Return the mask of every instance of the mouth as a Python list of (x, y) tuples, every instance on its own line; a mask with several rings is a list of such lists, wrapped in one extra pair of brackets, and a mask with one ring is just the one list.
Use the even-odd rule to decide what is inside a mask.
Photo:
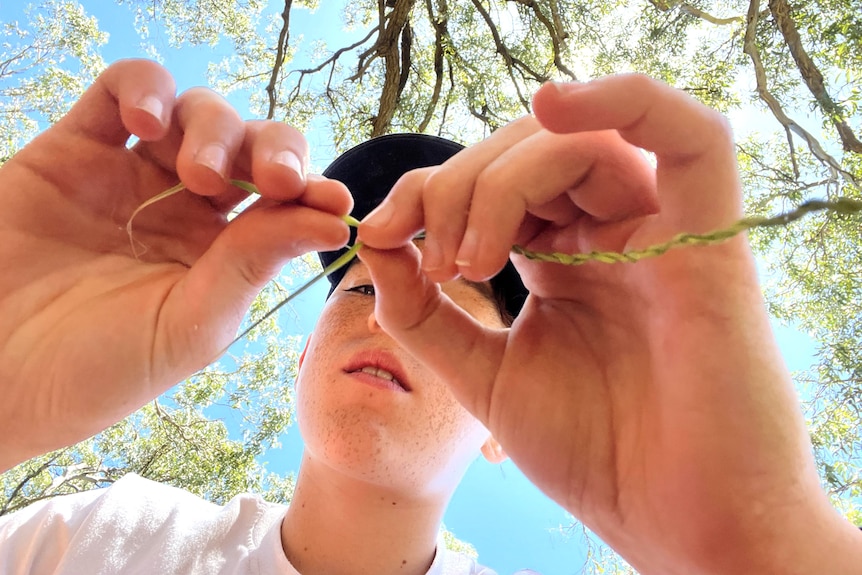
[(351, 375), (363, 382), (379, 388), (403, 392), (411, 392), (411, 387), (407, 382), (402, 369), (398, 361), (393, 355), (381, 350), (359, 353), (352, 360), (343, 371)]

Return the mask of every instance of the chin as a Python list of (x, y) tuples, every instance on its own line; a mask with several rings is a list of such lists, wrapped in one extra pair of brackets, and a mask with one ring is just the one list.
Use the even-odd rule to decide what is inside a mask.
[(356, 406), (330, 410), (325, 417), (316, 417), (314, 422), (299, 417), (299, 426), (308, 456), (336, 471), (355, 479), (395, 489), (416, 488), (418, 462), (408, 453), (410, 446), (399, 445), (393, 436), (396, 432), (379, 420), (379, 413), (368, 413), (369, 410)]

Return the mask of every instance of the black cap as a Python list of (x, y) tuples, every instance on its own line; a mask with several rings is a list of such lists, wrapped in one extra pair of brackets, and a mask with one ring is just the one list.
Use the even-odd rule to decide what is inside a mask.
[[(350, 215), (361, 220), (382, 202), (394, 185), (403, 174), (414, 169), (442, 164), (465, 147), (458, 143), (435, 136), (408, 133), (387, 135), (371, 139), (347, 151), (333, 161), (322, 173), (325, 177), (343, 182), (354, 197), (354, 207)], [(490, 282), (493, 290), (505, 303), (506, 311), (516, 318), (529, 294), (512, 262), (508, 261), (506, 265)], [(340, 250), (317, 253), (324, 268), (346, 252), (347, 247)], [(328, 276), (331, 294), (346, 272), (346, 266)], [(351, 228), (350, 245), (356, 240), (356, 230)]]

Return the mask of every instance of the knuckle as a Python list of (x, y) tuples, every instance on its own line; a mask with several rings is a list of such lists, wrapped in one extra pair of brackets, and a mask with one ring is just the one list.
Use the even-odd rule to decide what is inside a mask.
[(505, 180), (507, 176), (503, 166), (495, 162), (485, 168), (476, 178), (474, 193), (474, 197), (478, 197), (483, 198), (496, 191), (503, 189), (506, 185)]
[(253, 288), (259, 288), (268, 282), (277, 272), (272, 266), (263, 261), (252, 258), (246, 258), (238, 262), (235, 269), (242, 281)]
[(399, 206), (408, 206), (417, 204), (425, 193), (425, 189), (429, 172), (428, 168), (422, 168), (407, 172), (400, 177), (387, 196), (387, 201), (394, 201)]
[(646, 89), (654, 88), (665, 84), (644, 73), (632, 73), (628, 75), (634, 87), (638, 87)]
[(308, 142), (300, 131), (284, 123), (271, 120), (248, 120), (246, 124), (246, 131), (255, 139), (255, 147), (278, 150), (288, 149), (295, 153), (306, 166), (310, 163)]
[(715, 133), (725, 139), (732, 139), (732, 127), (728, 118), (717, 111), (705, 106), (704, 107), (707, 122)]
[(456, 171), (444, 165), (428, 173), (424, 178), (422, 189), (423, 198), (427, 201), (431, 201), (451, 194), (453, 190), (457, 189), (457, 185), (459, 181), (459, 176)]
[(124, 58), (111, 63), (101, 74), (121, 72), (125, 73), (138, 72), (153, 73), (169, 75), (168, 70), (160, 64), (151, 60), (139, 58)]
[(220, 95), (208, 88), (202, 87), (193, 87), (181, 94), (177, 100), (177, 112), (182, 121), (187, 121), (199, 118), (206, 121), (206, 125), (218, 126), (226, 121), (235, 124), (241, 124), (242, 120), (238, 112)]

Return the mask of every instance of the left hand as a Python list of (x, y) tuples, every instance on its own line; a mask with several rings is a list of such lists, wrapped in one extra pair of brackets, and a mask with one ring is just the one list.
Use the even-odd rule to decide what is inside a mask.
[[(173, 78), (160, 64), (143, 60), (122, 60), (108, 67), (67, 114), (2, 166), (0, 179), (0, 395), (0, 472), (36, 455), (80, 441), (108, 427), (213, 360), (232, 339), (252, 299), (289, 259), (315, 249), (335, 249), (347, 240), (347, 228), (339, 216), (349, 211), (352, 200), (343, 185), (301, 174), (308, 144), (299, 132), (280, 122), (243, 121), (225, 99), (209, 90), (196, 87), (177, 96)], [(230, 220), (230, 211), (249, 194), (227, 184), (227, 177), (254, 181), (263, 196), (239, 217)], [(125, 225), (138, 206), (180, 181), (188, 189), (144, 209), (134, 221), (135, 251)], [(140, 139), (132, 147), (126, 145), (132, 133)]]
[[(530, 480), (595, 531), (643, 573), (799, 572), (831, 563), (830, 574), (854, 567), (848, 545), (858, 550), (859, 535), (831, 509), (820, 487), (798, 401), (771, 332), (748, 243), (741, 236), (718, 246), (680, 249), (636, 264), (561, 266), (512, 257), (531, 295), (510, 330), (491, 329), (476, 322), (444, 296), (435, 283), (460, 275), (479, 282), (501, 270), (515, 242), (533, 251), (577, 252), (639, 250), (683, 232), (702, 233), (725, 227), (741, 217), (741, 195), (731, 134), (725, 119), (682, 93), (641, 76), (616, 76), (581, 85), (545, 86), (534, 98), (535, 117), (518, 120), (438, 168), (419, 170), (402, 178), (381, 208), (360, 226), (360, 238), (372, 248), (360, 252), (376, 283), (376, 320), (399, 344), (447, 381), (459, 400), (488, 428)], [(414, 233), (426, 229), (424, 261), (409, 242)], [(658, 168), (653, 168), (637, 147), (654, 152)]]

